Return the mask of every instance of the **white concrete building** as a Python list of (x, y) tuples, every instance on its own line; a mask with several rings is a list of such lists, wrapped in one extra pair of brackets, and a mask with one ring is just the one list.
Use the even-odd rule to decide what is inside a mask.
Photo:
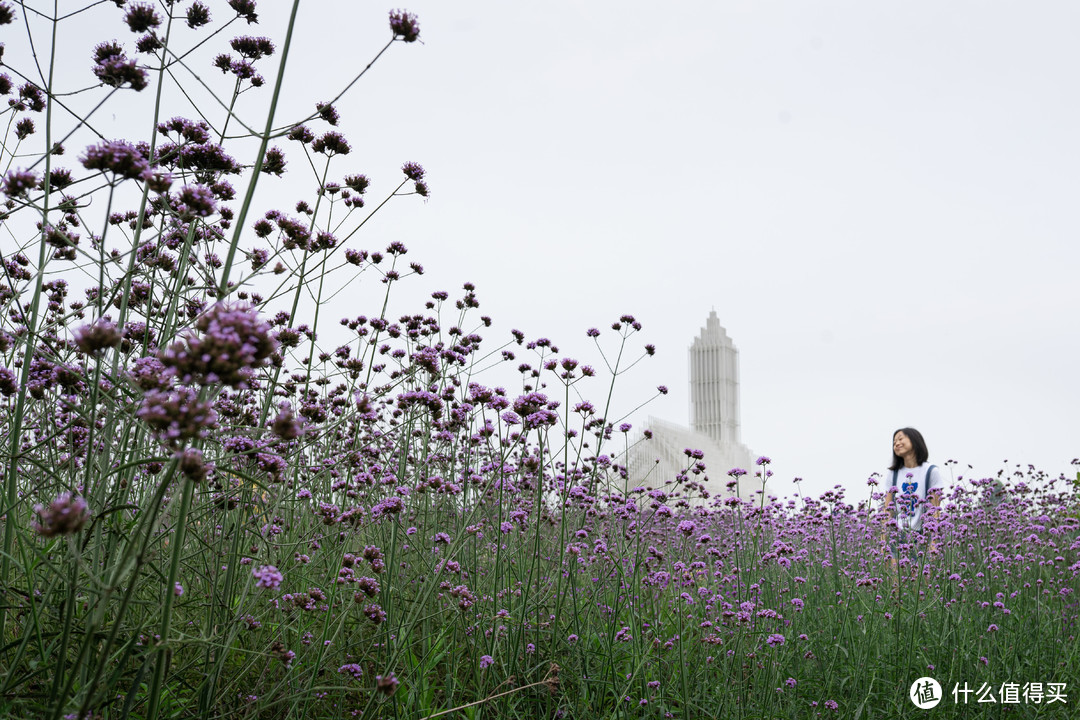
[(702, 475), (687, 474), (690, 480), (703, 484), (712, 496), (732, 494), (726, 486), (731, 479), (727, 473), (735, 467), (748, 471), (739, 481), (739, 495), (745, 499), (755, 499), (754, 491), (762, 489), (761, 482), (754, 477), (757, 470), (751, 451), (741, 442), (738, 350), (721, 326), (715, 310), (710, 313), (705, 326), (689, 347), (690, 428), (650, 417), (644, 429), (651, 432), (651, 439), (643, 432), (638, 435), (626, 458), (628, 480), (627, 487), (675, 488), (676, 477), (697, 462), (685, 454), (686, 449), (703, 451), (706, 470)]

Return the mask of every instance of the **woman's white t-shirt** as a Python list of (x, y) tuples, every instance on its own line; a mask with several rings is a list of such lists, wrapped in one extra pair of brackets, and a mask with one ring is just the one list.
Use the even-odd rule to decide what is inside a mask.
[(899, 530), (921, 530), (925, 507), (922, 503), (926, 500), (928, 491), (937, 488), (944, 489), (944, 479), (940, 467), (934, 466), (929, 478), (925, 477), (931, 466), (928, 462), (913, 468), (902, 467), (897, 471), (887, 470), (885, 477), (887, 482), (892, 483), (894, 471), (896, 475), (893, 501), (896, 505), (896, 525)]

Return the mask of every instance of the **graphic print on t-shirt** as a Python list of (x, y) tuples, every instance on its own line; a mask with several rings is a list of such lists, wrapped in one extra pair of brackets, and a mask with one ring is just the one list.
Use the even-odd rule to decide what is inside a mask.
[(907, 510), (909, 515), (914, 513), (917, 498), (918, 482), (911, 481), (913, 482), (902, 482), (902, 490), (904, 495), (909, 496), (907, 499)]

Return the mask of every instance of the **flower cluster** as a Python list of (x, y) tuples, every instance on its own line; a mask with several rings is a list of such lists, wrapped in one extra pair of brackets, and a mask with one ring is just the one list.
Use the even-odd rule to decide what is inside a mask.
[(35, 532), (44, 537), (49, 538), (76, 533), (82, 529), (89, 520), (91, 515), (86, 501), (82, 498), (69, 492), (63, 492), (47, 505), (35, 504), (34, 511), (37, 518), (33, 524)]
[(204, 438), (209, 431), (218, 427), (218, 419), (211, 402), (200, 400), (196, 391), (187, 387), (177, 387), (169, 390), (153, 389), (145, 392), (143, 402), (136, 415), (150, 427), (163, 444), (177, 450), (193, 438)]
[(126, 86), (137, 91), (143, 90), (148, 84), (146, 71), (138, 66), (136, 61), (128, 58), (120, 45), (114, 42), (106, 42), (97, 46), (94, 51), (94, 57), (95, 65), (92, 72), (100, 81), (106, 85), (118, 88)]
[(122, 338), (120, 333), (112, 322), (106, 319), (99, 319), (98, 321), (80, 328), (74, 333), (74, 342), (79, 349), (88, 354), (95, 354), (102, 350), (119, 346)]
[(404, 42), (414, 42), (418, 39), (420, 30), (418, 20), (416, 15), (402, 10), (394, 10), (390, 12), (390, 26), (396, 40), (399, 38)]
[(180, 382), (207, 385), (219, 383), (233, 387), (249, 388), (253, 370), (261, 367), (278, 346), (268, 324), (260, 320), (254, 308), (249, 306), (233, 307), (219, 302), (200, 316), (195, 325), (198, 334), (189, 331), (183, 341), (175, 342), (158, 355), (162, 364), (175, 372)]
[(265, 589), (277, 589), (281, 584), (283, 580), (283, 575), (275, 566), (269, 565), (264, 565), (253, 570), (252, 574), (256, 581), (256, 586)]
[(86, 149), (81, 161), (86, 169), (111, 173), (116, 179), (135, 179), (146, 180), (152, 177), (149, 163), (142, 150), (131, 143), (121, 140), (101, 142)]

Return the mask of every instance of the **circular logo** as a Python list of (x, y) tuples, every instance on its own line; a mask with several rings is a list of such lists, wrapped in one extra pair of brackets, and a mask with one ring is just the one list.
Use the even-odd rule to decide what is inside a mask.
[(934, 679), (930, 677), (923, 677), (918, 679), (912, 684), (909, 692), (909, 696), (914, 705), (921, 709), (930, 709), (935, 707), (942, 701), (942, 689), (939, 683)]

